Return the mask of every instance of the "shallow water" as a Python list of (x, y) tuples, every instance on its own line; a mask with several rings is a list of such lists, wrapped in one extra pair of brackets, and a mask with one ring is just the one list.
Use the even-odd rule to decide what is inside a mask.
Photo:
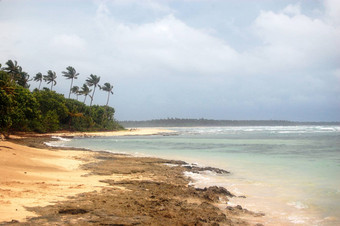
[(210, 172), (188, 175), (195, 179), (196, 186), (203, 187), (213, 185), (223, 186), (237, 195), (246, 195), (247, 199), (239, 198), (231, 199), (229, 204), (234, 205), (240, 204), (250, 210), (266, 212), (266, 223), (273, 224), (281, 223), (286, 224), (319, 225), (340, 225), (340, 126), (295, 126), (293, 127), (217, 127), (173, 128), (179, 134), (171, 136), (140, 136), (81, 138), (59, 141), (58, 145), (89, 148), (93, 150), (119, 152), (132, 154), (162, 157), (172, 159), (178, 159), (205, 166), (212, 166), (222, 168), (231, 171), (231, 175), (216, 175)]

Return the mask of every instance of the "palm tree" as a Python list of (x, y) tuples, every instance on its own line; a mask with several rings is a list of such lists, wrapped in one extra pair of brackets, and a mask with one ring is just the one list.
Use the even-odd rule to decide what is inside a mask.
[(80, 74), (75, 72), (77, 71), (71, 66), (69, 66), (65, 69), (68, 71), (64, 71), (62, 72), (63, 76), (67, 78), (67, 79), (71, 79), (71, 84), (69, 93), (69, 97), (67, 98), (70, 98), (71, 90), (73, 86), (73, 79), (77, 79), (77, 76)]
[(92, 93), (91, 99), (90, 106), (92, 106), (92, 102), (94, 97), (95, 91), (96, 88), (100, 80), (100, 79), (101, 78), (96, 75), (91, 74), (89, 78), (86, 81), (88, 86), (89, 84), (90, 88), (92, 86), (94, 86), (93, 95)]
[(6, 63), (7, 67), (2, 68), (9, 73), (11, 77), (11, 80), (15, 80), (17, 76), (19, 73), (21, 67), (17, 64), (17, 61), (8, 60)]
[(56, 73), (50, 70), (46, 73), (48, 74), (43, 76), (44, 81), (46, 81), (48, 85), (49, 84), (51, 83), (51, 91), (53, 90), (53, 86), (57, 85), (56, 84), (56, 77), (57, 79)]
[(40, 91), (41, 82), (42, 84), (43, 77), (42, 73), (39, 72), (39, 74), (38, 72), (34, 78), (33, 77), (34, 81), (39, 82), (39, 89)]
[(81, 95), (80, 90), (79, 92), (79, 87), (78, 86), (74, 86), (71, 88), (71, 92), (75, 94), (77, 98), (78, 101), (78, 96)]
[(27, 72), (21, 71), (21, 68), (20, 71), (18, 75), (17, 82), (17, 84), (25, 88), (29, 88), (31, 86), (27, 83), (33, 79), (29, 79), (30, 77), (30, 76)]
[(84, 102), (85, 104), (86, 98), (92, 90), (90, 89), (89, 88), (86, 84), (83, 84), (82, 88), (81, 86), (81, 89), (80, 93), (85, 96), (83, 104)]
[(106, 83), (102, 86), (99, 86), (100, 88), (101, 89), (107, 92), (108, 92), (108, 94), (106, 106), (107, 106), (109, 102), (110, 94), (113, 94), (113, 85), (109, 84), (111, 83)]

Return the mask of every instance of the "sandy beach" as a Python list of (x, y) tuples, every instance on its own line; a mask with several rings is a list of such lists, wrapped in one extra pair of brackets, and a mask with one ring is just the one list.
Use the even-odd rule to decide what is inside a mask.
[(131, 136), (152, 135), (173, 133), (174, 133), (174, 131), (165, 129), (157, 128), (130, 128), (132, 129), (128, 129), (119, 131), (110, 131), (90, 132), (65, 132), (49, 133), (41, 135), (42, 136), (51, 136), (70, 137), (96, 137), (100, 136), (104, 137), (113, 136)]
[[(49, 225), (53, 224), (64, 225), (91, 225), (118, 224), (131, 225), (135, 224), (150, 225), (180, 225), (187, 224), (210, 225), (214, 224), (227, 225), (254, 225), (261, 222), (262, 213), (254, 213), (244, 209), (240, 206), (234, 207), (226, 206), (227, 199), (234, 196), (224, 188), (218, 187), (212, 187), (204, 189), (198, 189), (188, 185), (190, 180), (183, 175), (183, 171), (195, 171), (204, 170), (197, 167), (185, 167), (185, 162), (167, 160), (155, 158), (142, 158), (115, 154), (76, 150), (60, 150), (48, 148), (36, 148), (37, 143), (43, 144), (40, 136), (33, 138), (28, 139), (23, 138), (12, 141), (0, 141), (0, 224), (9, 224), (20, 225), (26, 223), (33, 225)], [(134, 135), (147, 135), (171, 132), (157, 129), (147, 129), (118, 132), (100, 133), (67, 133), (49, 134), (49, 136), (91, 136)]]

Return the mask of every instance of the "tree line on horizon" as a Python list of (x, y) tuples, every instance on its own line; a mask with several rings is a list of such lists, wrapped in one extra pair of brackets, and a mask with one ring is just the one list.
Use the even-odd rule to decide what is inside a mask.
[(302, 122), (282, 120), (222, 120), (206, 119), (202, 118), (198, 119), (178, 118), (167, 118), (165, 119), (159, 119), (136, 121), (121, 121), (119, 122), (122, 126), (127, 127), (187, 127), (191, 127), (195, 126), (210, 127), (246, 126), (298, 126), (305, 125), (303, 126), (312, 125), (340, 125), (340, 122)]
[[(23, 70), (21, 66), (18, 65), (17, 61), (8, 60), (3, 67), (0, 63), (0, 111), (1, 115), (0, 122), (0, 131), (4, 136), (8, 137), (10, 133), (17, 131), (52, 132), (61, 129), (85, 131), (110, 130), (117, 130), (122, 128), (114, 119), (114, 108), (108, 106), (110, 95), (113, 95), (113, 85), (107, 82), (102, 85), (99, 84), (100, 80), (100, 76), (91, 74), (81, 88), (73, 85), (74, 80), (78, 78), (79, 74), (72, 66), (68, 66), (62, 74), (65, 78), (71, 80), (68, 98), (65, 98), (63, 94), (56, 93), (53, 88), (56, 84), (57, 73), (48, 69), (46, 76), (39, 72), (31, 79), (29, 74)], [(108, 93), (106, 104), (105, 106), (92, 105), (95, 93), (97, 87), (102, 90)], [(31, 80), (39, 82), (39, 86), (31, 92), (29, 89)], [(50, 89), (45, 87), (41, 90), (41, 85), (43, 81), (52, 85)], [(89, 107), (85, 103), (88, 95), (91, 99)], [(78, 101), (79, 95), (84, 95), (84, 102)], [(76, 94), (76, 99), (71, 99), (71, 93)]]

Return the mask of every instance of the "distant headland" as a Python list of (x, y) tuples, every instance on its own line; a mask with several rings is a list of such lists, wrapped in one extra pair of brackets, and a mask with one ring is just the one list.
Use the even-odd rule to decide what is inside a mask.
[(304, 122), (281, 120), (225, 120), (203, 119), (205, 118), (197, 119), (192, 119), (170, 118), (165, 119), (158, 119), (139, 121), (120, 121), (119, 123), (123, 126), (128, 128), (135, 127), (180, 127), (203, 126), (305, 126), (314, 125), (316, 126), (321, 125), (319, 126), (330, 125), (336, 125), (340, 126), (340, 122)]

